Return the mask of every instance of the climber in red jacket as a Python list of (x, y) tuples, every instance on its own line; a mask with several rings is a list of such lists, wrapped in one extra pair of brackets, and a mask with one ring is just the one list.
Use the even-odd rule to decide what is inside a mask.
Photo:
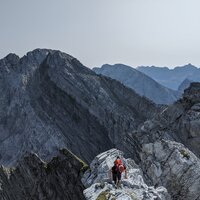
[(120, 158), (119, 159), (119, 155), (115, 161), (114, 160), (114, 165), (111, 169), (112, 175), (112, 179), (117, 187), (119, 187), (120, 186), (121, 176), (124, 171), (125, 173), (125, 178), (127, 178), (127, 173), (125, 165), (124, 166)]

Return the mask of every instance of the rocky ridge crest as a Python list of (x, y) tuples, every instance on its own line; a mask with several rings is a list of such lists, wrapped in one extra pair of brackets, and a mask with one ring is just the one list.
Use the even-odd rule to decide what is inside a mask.
[[(122, 152), (116, 149), (111, 149), (96, 156), (90, 165), (90, 170), (86, 171), (82, 179), (82, 181), (87, 189), (84, 190), (84, 194), (87, 200), (92, 200), (105, 199), (112, 200), (110, 199), (123, 200), (130, 200), (134, 199), (141, 200), (151, 200), (155, 199), (162, 200), (171, 200), (170, 196), (167, 191), (164, 187), (160, 187), (156, 188), (147, 186), (143, 179), (143, 174), (140, 168), (135, 164), (134, 160), (130, 159), (125, 159)], [(116, 189), (112, 180), (109, 176), (109, 171), (113, 165), (113, 163), (117, 156), (121, 156), (120, 157), (125, 165), (126, 165), (128, 176), (126, 180), (122, 175), (121, 187)]]
[(161, 113), (151, 120), (147, 120), (141, 127), (138, 134), (138, 138), (140, 138), (141, 143), (147, 143), (162, 139), (166, 139), (179, 142), (183, 144), (187, 147), (194, 153), (195, 153), (197, 157), (200, 157), (200, 151), (199, 147), (200, 143), (200, 136), (199, 132), (200, 126), (200, 83), (191, 83), (190, 87), (184, 91), (183, 98), (182, 98), (174, 104), (169, 106), (161, 112)]
[(57, 200), (73, 200), (77, 199), (84, 200), (83, 191), (85, 189), (81, 181), (81, 177), (83, 173), (87, 167), (83, 162), (66, 149), (62, 149), (57, 156), (47, 163), (43, 161), (35, 154), (28, 154), (23, 158), (19, 161), (18, 165), (14, 168), (6, 168), (1, 166), (0, 171), (0, 181), (1, 185), (0, 194), (0, 199), (5, 200), (37, 200), (50, 200), (48, 199)]

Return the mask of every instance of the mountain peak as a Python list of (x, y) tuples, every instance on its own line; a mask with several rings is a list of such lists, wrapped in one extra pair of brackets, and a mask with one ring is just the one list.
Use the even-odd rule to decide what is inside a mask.
[(185, 66), (185, 67), (189, 67), (196, 68), (193, 64), (189, 63), (186, 65)]
[(8, 54), (6, 57), (5, 57), (2, 59), (0, 60), (3, 61), (4, 59), (4, 61), (12, 66), (17, 64), (19, 61), (20, 60), (19, 56), (13, 53)]
[(175, 70), (177, 69), (180, 70), (189, 69), (193, 70), (191, 69), (198, 69), (198, 68), (190, 63), (187, 64), (182, 66), (178, 66), (171, 70)]

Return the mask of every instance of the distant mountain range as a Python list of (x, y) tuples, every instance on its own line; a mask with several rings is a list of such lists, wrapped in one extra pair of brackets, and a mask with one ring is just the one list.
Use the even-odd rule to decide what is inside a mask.
[(147, 75), (155, 80), (159, 83), (166, 87), (170, 88), (174, 90), (178, 90), (178, 88), (182, 82), (186, 79), (199, 82), (200, 80), (200, 68), (198, 68), (191, 64), (188, 64), (188, 65), (176, 67), (174, 69), (170, 69), (166, 67), (162, 68), (153, 66), (149, 67), (142, 66), (137, 68), (139, 71)]
[(165, 87), (154, 80), (150, 77), (139, 71), (129, 66), (123, 65), (124, 64), (120, 64), (110, 65), (106, 64), (99, 68), (93, 68), (93, 69), (97, 74), (101, 74), (110, 77), (119, 81), (125, 85), (126, 86), (133, 89), (134, 90), (139, 94), (146, 97), (154, 102), (158, 104), (170, 104), (176, 101), (181, 95), (180, 91), (175, 91), (166, 87)]

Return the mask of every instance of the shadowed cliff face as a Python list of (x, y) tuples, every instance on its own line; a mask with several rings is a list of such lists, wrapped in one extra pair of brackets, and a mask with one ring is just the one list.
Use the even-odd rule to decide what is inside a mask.
[(85, 67), (77, 60), (73, 57), (59, 51), (40, 49), (36, 49), (20, 59), (19, 57), (13, 54), (9, 54), (6, 58), (0, 60), (0, 90), (1, 94), (0, 101), (0, 163), (8, 166), (16, 163), (19, 158), (27, 151), (36, 153), (43, 159), (47, 159), (51, 157), (58, 148), (66, 147), (81, 158), (88, 162), (97, 154), (115, 146), (127, 153), (132, 154), (133, 150), (132, 146), (128, 146), (125, 141), (126, 136), (135, 129), (148, 118), (152, 118), (158, 110), (155, 105), (146, 99), (139, 96), (135, 93), (118, 82), (103, 76), (97, 75), (91, 70)]
[(59, 155), (55, 157), (48, 163), (43, 162), (37, 155), (33, 154), (28, 155), (23, 158), (19, 163), (16, 168), (12, 168), (10, 169), (2, 167), (0, 169), (0, 180), (1, 184), (0, 199), (5, 200), (23, 200), (36, 200), (34, 199), (43, 200), (47, 200), (52, 199), (61, 200), (65, 199), (66, 200), (85, 199), (83, 195), (84, 186), (81, 182), (81, 176), (83, 173), (85, 168), (84, 164), (68, 151), (64, 149), (61, 150)]
[(183, 98), (178, 101), (172, 105), (168, 107), (162, 112), (158, 115), (152, 120), (145, 122), (141, 129), (140, 135), (141, 133), (142, 143), (153, 142), (162, 138), (174, 140), (183, 144), (187, 147), (194, 153), (195, 153), (197, 157), (200, 157), (200, 151), (199, 147), (200, 143), (200, 131), (199, 133), (200, 127), (200, 83), (191, 83), (190, 87), (184, 91)]

